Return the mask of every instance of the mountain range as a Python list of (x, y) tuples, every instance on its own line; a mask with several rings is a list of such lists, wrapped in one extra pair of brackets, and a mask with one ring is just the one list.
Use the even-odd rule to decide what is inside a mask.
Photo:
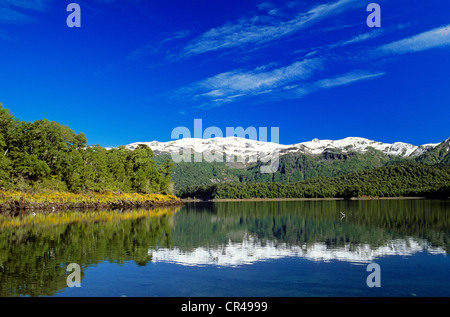
[[(358, 137), (349, 137), (338, 140), (322, 140), (316, 139), (306, 142), (288, 145), (236, 137), (220, 137), (207, 139), (187, 138), (166, 142), (137, 142), (126, 145), (127, 149), (134, 149), (140, 144), (146, 144), (153, 150), (157, 163), (172, 157), (172, 153), (180, 154), (189, 149), (192, 155), (190, 160), (175, 163), (173, 174), (174, 188), (178, 189), (194, 185), (207, 185), (226, 182), (278, 182), (286, 184), (322, 176), (331, 177), (343, 175), (348, 173), (370, 169), (403, 162), (413, 162), (429, 164), (439, 164), (450, 165), (450, 138), (440, 143), (430, 143), (417, 146), (405, 142), (385, 143)], [(266, 174), (260, 173), (260, 167), (268, 163), (263, 163), (260, 159), (265, 156), (276, 154), (279, 158), (278, 170), (274, 173)], [(194, 153), (212, 153), (217, 155), (215, 160), (194, 160)], [(232, 156), (233, 160), (226, 159)]]
[(238, 156), (248, 159), (253, 156), (257, 156), (261, 153), (272, 153), (277, 152), (281, 155), (293, 153), (298, 153), (310, 155), (319, 155), (331, 150), (346, 153), (357, 152), (362, 153), (366, 152), (371, 148), (378, 150), (387, 155), (405, 157), (413, 157), (418, 156), (437, 147), (441, 143), (431, 143), (418, 146), (403, 142), (387, 143), (380, 142), (358, 137), (349, 137), (339, 140), (324, 140), (314, 139), (311, 141), (288, 145), (261, 141), (238, 137), (218, 137), (209, 139), (191, 138), (187, 138), (166, 142), (151, 141), (153, 142), (137, 142), (126, 145), (126, 148), (132, 149), (136, 148), (138, 144), (146, 144), (152, 149), (155, 155), (179, 153), (184, 149), (190, 149), (192, 153), (208, 151), (210, 152), (221, 151), (226, 155), (231, 155)]

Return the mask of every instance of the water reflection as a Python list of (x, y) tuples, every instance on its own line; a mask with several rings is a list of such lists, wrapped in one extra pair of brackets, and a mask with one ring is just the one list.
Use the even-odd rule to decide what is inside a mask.
[(349, 244), (330, 248), (327, 244), (323, 243), (305, 244), (300, 246), (296, 245), (280, 244), (276, 241), (260, 241), (251, 236), (247, 236), (241, 243), (234, 243), (231, 241), (224, 245), (220, 245), (215, 248), (209, 248), (199, 247), (189, 251), (184, 251), (178, 248), (169, 249), (165, 248), (150, 251), (153, 262), (170, 262), (190, 266), (198, 266), (211, 265), (236, 267), (244, 265), (252, 264), (259, 261), (264, 261), (278, 259), (288, 257), (299, 257), (314, 261), (330, 261), (335, 260), (351, 262), (355, 264), (369, 263), (380, 257), (393, 255), (408, 256), (424, 251), (435, 254), (441, 254), (445, 255), (446, 251), (442, 248), (431, 247), (427, 241), (417, 241), (412, 238), (406, 239), (399, 239), (389, 242), (385, 245), (374, 248), (370, 244), (365, 244), (354, 246)]
[(178, 208), (164, 208), (152, 210), (137, 210), (125, 212), (109, 211), (82, 212), (73, 211), (49, 214), (24, 215), (19, 218), (13, 218), (2, 216), (0, 220), (0, 296), (10, 296), (27, 295), (31, 296), (52, 295), (57, 291), (67, 287), (66, 280), (68, 274), (65, 269), (69, 263), (77, 263), (83, 268), (81, 278), (83, 279), (84, 269), (104, 261), (108, 261), (121, 264), (129, 260), (135, 261), (139, 265), (145, 265), (152, 259), (148, 254), (148, 247), (158, 245), (171, 246), (171, 238), (172, 216), (180, 209)]
[[(450, 216), (450, 202), (438, 200), (382, 200), (376, 201), (233, 202), (227, 203), (190, 203), (182, 207), (122, 212), (115, 211), (75, 212), (40, 215), (25, 215), (19, 218), (0, 217), (0, 296), (41, 295), (51, 296), (66, 288), (66, 268), (69, 263), (78, 263), (82, 268), (82, 279), (87, 268), (106, 261), (121, 264), (132, 260), (139, 266), (145, 266), (149, 263), (168, 262), (192, 266), (217, 266), (240, 267), (258, 262), (289, 257), (299, 257), (314, 261), (344, 261), (354, 263), (365, 263), (393, 255), (409, 256), (421, 252), (447, 255), (449, 250)], [(340, 211), (345, 212), (346, 217), (342, 218)]]
[[(426, 200), (381, 200), (379, 201), (315, 201), (293, 202), (243, 202), (208, 204), (192, 204), (187, 206), (184, 212), (176, 216), (172, 233), (176, 245), (171, 248), (160, 248), (148, 250), (153, 262), (171, 262), (183, 265), (198, 265), (238, 266), (261, 261), (289, 257), (300, 257), (315, 261), (329, 261), (334, 260), (358, 263), (368, 263), (380, 257), (395, 255), (407, 256), (420, 252), (448, 254), (450, 221), (448, 201)], [(342, 218), (341, 213), (345, 209), (346, 218)]]

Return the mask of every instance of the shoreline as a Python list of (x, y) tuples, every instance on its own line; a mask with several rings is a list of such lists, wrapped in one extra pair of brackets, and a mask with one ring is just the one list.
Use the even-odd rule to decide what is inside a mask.
[(183, 205), (184, 201), (180, 200), (164, 201), (154, 201), (150, 200), (144, 201), (138, 201), (120, 200), (112, 202), (102, 203), (89, 202), (73, 203), (60, 203), (52, 202), (38, 203), (15, 201), (0, 204), (0, 214), (10, 211), (31, 210), (39, 210), (52, 209), (56, 210), (79, 209), (122, 209), (145, 208), (149, 208), (162, 207)]
[(166, 196), (171, 196), (169, 200), (133, 200), (121, 199), (104, 202), (99, 201), (67, 202), (34, 202), (23, 200), (11, 199), (0, 204), (0, 214), (19, 214), (23, 212), (34, 210), (43, 210), (62, 211), (70, 209), (85, 210), (95, 210), (108, 209), (112, 210), (123, 209), (154, 208), (176, 206), (180, 206), (189, 203), (209, 203), (232, 202), (262, 202), (285, 201), (342, 201), (347, 200), (356, 201), (379, 200), (415, 200), (438, 199), (450, 199), (450, 197), (360, 197), (342, 198), (336, 197), (314, 198), (223, 198), (206, 200), (196, 199), (182, 199), (171, 195)]
[(119, 200), (119, 201), (103, 203), (90, 202), (72, 203), (61, 203), (53, 202), (37, 203), (14, 201), (0, 204), (0, 214), (17, 213), (33, 210), (57, 210), (59, 211), (71, 209), (87, 209), (91, 210), (108, 209), (114, 210), (119, 209), (153, 208), (175, 206), (183, 205), (184, 201), (180, 200), (164, 201), (161, 202), (157, 201), (135, 201)]
[(414, 200), (437, 199), (449, 199), (450, 197), (446, 198), (440, 198), (418, 197), (358, 197), (346, 198), (330, 197), (325, 198), (238, 198), (235, 199), (231, 198), (223, 198), (207, 200), (195, 199), (180, 199), (186, 203), (191, 202), (246, 202), (283, 201), (335, 201), (350, 200), (354, 201), (377, 200)]

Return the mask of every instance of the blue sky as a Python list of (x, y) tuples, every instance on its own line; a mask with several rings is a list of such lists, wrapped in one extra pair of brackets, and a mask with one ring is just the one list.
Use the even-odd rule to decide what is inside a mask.
[[(381, 6), (381, 28), (371, 28), (366, 25), (368, 1), (356, 0), (281, 1), (231, 0), (95, 0), (91, 1), (31, 0), (0, 0), (0, 101), (19, 119), (29, 121), (45, 118), (67, 125), (77, 132), (85, 132), (89, 144), (113, 146), (140, 141), (170, 141), (172, 129), (184, 125), (193, 131), (194, 118), (203, 119), (203, 127), (216, 126), (225, 131), (226, 127), (279, 127), (279, 141), (284, 145), (318, 139), (341, 139), (352, 135), (384, 142), (402, 141), (417, 145), (443, 141), (450, 136), (450, 1), (443, 0), (421, 1), (381, 0), (376, 2)], [(68, 28), (66, 7), (71, 2), (79, 3), (81, 10), (81, 28)]]

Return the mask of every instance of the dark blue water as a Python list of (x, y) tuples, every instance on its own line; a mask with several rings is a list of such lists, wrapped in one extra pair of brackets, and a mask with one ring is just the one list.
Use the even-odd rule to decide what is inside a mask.
[(402, 297), (419, 296), (431, 296), (435, 297), (450, 296), (450, 278), (448, 272), (450, 265), (450, 257), (443, 255), (432, 255), (422, 252), (409, 257), (397, 256), (381, 258), (376, 261), (381, 267), (381, 287), (368, 287), (366, 283), (367, 276), (371, 273), (366, 271), (366, 265), (348, 263), (335, 260), (328, 262), (314, 262), (299, 258), (290, 257), (276, 260), (264, 261), (242, 267), (184, 266), (171, 263), (158, 263), (140, 267), (131, 261), (123, 264), (103, 263), (87, 269), (80, 288), (66, 288), (55, 296), (96, 296), (189, 297), (194, 296), (209, 297), (280, 297), (337, 296), (398, 296)]

